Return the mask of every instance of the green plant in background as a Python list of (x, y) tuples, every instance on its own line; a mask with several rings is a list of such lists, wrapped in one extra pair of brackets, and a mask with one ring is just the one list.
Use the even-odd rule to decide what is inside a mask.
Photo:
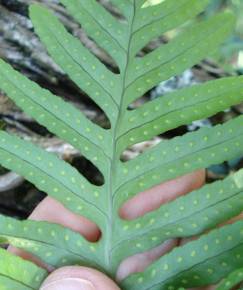
[[(88, 35), (115, 60), (119, 68), (119, 74), (114, 74), (107, 68), (73, 36), (69, 34), (57, 18), (43, 6), (35, 4), (30, 7), (30, 16), (37, 33), (55, 61), (83, 91), (87, 93), (105, 112), (111, 123), (111, 129), (104, 129), (93, 123), (74, 107), (20, 74), (4, 61), (0, 60), (0, 87), (17, 105), (56, 135), (73, 145), (101, 171), (105, 181), (101, 187), (93, 185), (68, 163), (36, 146), (2, 131), (0, 133), (0, 161), (3, 166), (22, 175), (38, 188), (57, 200), (74, 213), (82, 215), (96, 223), (102, 231), (102, 238), (96, 243), (89, 242), (72, 230), (48, 222), (20, 221), (0, 215), (0, 241), (28, 251), (54, 267), (77, 264), (88, 265), (103, 271), (114, 277), (118, 266), (126, 257), (148, 250), (171, 238), (186, 237), (200, 234), (239, 214), (243, 207), (243, 171), (241, 170), (222, 181), (218, 181), (177, 199), (142, 217), (132, 221), (122, 220), (118, 214), (119, 207), (131, 197), (162, 182), (210, 165), (241, 156), (243, 152), (243, 116), (212, 128), (205, 128), (161, 143), (127, 162), (120, 161), (121, 154), (127, 147), (171, 129), (214, 114), (243, 101), (243, 78), (230, 77), (179, 90), (149, 102), (134, 110), (127, 110), (130, 104), (160, 82), (180, 73), (198, 62), (216, 49), (230, 33), (235, 24), (231, 14), (224, 13), (188, 27), (168, 43), (141, 58), (136, 55), (150, 40), (184, 23), (205, 10), (208, 0), (168, 0), (149, 7), (144, 0), (112, 0), (113, 5), (117, 7), (125, 18), (121, 21), (116, 19), (95, 0), (61, 0), (72, 16), (82, 25)], [(197, 240), (175, 249), (155, 262), (143, 272), (131, 275), (121, 283), (122, 289), (174, 289), (180, 287), (190, 288), (214, 283), (241, 267), (243, 263), (243, 221), (207, 233)], [(2, 250), (0, 270), (0, 285), (4, 285), (5, 289), (38, 289), (47, 272)], [(220, 289), (228, 289), (223, 284)]]
[[(215, 56), (216, 60), (228, 70), (232, 72), (236, 68), (239, 72), (243, 72), (243, 59), (242, 61), (243, 55), (243, 13), (242, 15), (243, 7), (243, 0), (212, 0), (203, 14), (206, 18), (210, 17), (216, 13), (226, 10), (230, 11), (235, 14), (236, 20), (236, 25), (233, 34), (226, 41), (219, 51)], [(228, 63), (234, 63), (234, 68), (231, 67), (233, 66)]]

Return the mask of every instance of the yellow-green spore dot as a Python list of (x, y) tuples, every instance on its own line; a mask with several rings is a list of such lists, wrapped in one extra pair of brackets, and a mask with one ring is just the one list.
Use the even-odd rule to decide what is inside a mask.
[(150, 219), (149, 223), (152, 225), (153, 223), (154, 225), (155, 219), (151, 218), (153, 219)]
[(165, 218), (168, 218), (169, 216), (169, 212), (165, 212), (164, 215)]
[(55, 231), (51, 231), (51, 236), (54, 237), (56, 236), (56, 232)]
[(81, 241), (77, 241), (76, 244), (79, 248), (80, 247), (82, 246), (82, 242)]
[(12, 224), (8, 223), (10, 224), (7, 225), (8, 229), (12, 230), (14, 228)]
[(137, 280), (140, 285), (143, 281), (144, 280), (143, 277), (139, 277)]
[(90, 248), (91, 252), (95, 252), (96, 250), (97, 249), (93, 246), (90, 246)]
[(84, 210), (83, 209), (83, 206), (80, 205), (76, 208), (80, 211)]
[(128, 230), (129, 226), (128, 225), (124, 225), (123, 228), (124, 231)]
[(94, 195), (97, 199), (100, 195), (98, 191), (95, 191), (94, 194)]
[(207, 268), (207, 272), (210, 274), (214, 273), (213, 272), (213, 269), (209, 268), (208, 270)]
[(169, 269), (169, 265), (168, 264), (164, 264), (163, 269), (163, 270), (167, 271)]
[(151, 272), (151, 277), (155, 277), (155, 276), (157, 272), (156, 268), (155, 270), (154, 268)]
[(190, 257), (195, 257), (196, 256), (196, 252), (197, 251), (193, 250), (190, 255), (192, 256)]
[(208, 251), (209, 247), (208, 245), (204, 245), (203, 249), (205, 250), (203, 251)]
[(233, 237), (229, 235), (227, 238), (228, 241), (230, 241), (234, 238)]
[(47, 257), (48, 257), (52, 256), (52, 252), (48, 252), (44, 255)]

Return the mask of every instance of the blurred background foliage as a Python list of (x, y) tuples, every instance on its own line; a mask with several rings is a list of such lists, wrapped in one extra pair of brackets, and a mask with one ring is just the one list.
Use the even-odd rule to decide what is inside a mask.
[(229, 11), (233, 12), (236, 17), (236, 23), (235, 30), (233, 34), (226, 42), (221, 48), (219, 52), (214, 56), (215, 60), (228, 71), (237, 70), (241, 74), (243, 74), (243, 0), (211, 0), (211, 1), (207, 9), (203, 15), (204, 18), (208, 18), (218, 12), (223, 11)]

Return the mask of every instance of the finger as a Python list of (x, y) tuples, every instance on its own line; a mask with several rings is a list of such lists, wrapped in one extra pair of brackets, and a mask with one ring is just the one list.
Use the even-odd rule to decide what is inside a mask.
[(74, 267), (67, 267), (61, 268), (57, 270), (50, 274), (41, 287), (40, 290), (119, 290), (120, 288), (110, 279), (103, 274), (95, 270), (89, 268), (76, 266)]
[(53, 271), (54, 269), (53, 267), (44, 263), (38, 258), (31, 254), (21, 249), (17, 248), (14, 247), (10, 245), (8, 248), (8, 251), (15, 255), (20, 257), (25, 260), (31, 261), (32, 262), (38, 266), (43, 268), (47, 270), (49, 272)]
[(200, 187), (204, 184), (205, 180), (205, 169), (197, 171), (159, 185), (139, 194), (125, 203), (122, 207), (120, 211), (120, 216), (125, 219), (131, 220), (143, 215), (148, 212), (154, 210), (158, 208), (163, 204), (167, 202), (171, 201), (176, 198)]
[[(96, 224), (83, 217), (73, 213), (67, 209), (59, 202), (49, 197), (47, 197), (38, 205), (30, 216), (29, 219), (40, 221), (47, 221), (59, 224), (71, 229), (81, 234), (87, 239), (92, 242), (94, 242), (98, 240), (100, 236), (100, 231)], [(23, 250), (11, 246), (7, 249), (14, 254), (19, 256), (26, 260), (32, 261), (39, 266), (44, 268), (48, 270), (48, 271), (52, 271), (54, 268), (49, 265), (44, 264), (40, 259), (29, 253)]]
[(137, 254), (124, 260), (120, 265), (118, 269), (116, 277), (117, 281), (120, 281), (127, 277), (128, 275), (132, 273), (141, 272), (153, 262), (166, 253), (178, 245), (178, 240), (176, 239), (172, 239), (174, 240), (169, 240), (165, 242), (161, 245), (149, 251), (143, 253)]
[(231, 224), (241, 220), (243, 220), (243, 211), (241, 214), (235, 217), (234, 217), (221, 225), (222, 226), (223, 226), (227, 224)]
[(69, 210), (64, 207), (61, 203), (47, 196), (36, 208), (30, 216), (29, 219), (41, 221), (47, 221), (59, 224), (71, 229), (81, 234), (87, 239), (92, 242), (94, 242), (98, 240), (100, 236), (100, 231), (96, 224), (85, 218), (79, 215), (73, 213)]
[[(127, 202), (121, 209), (120, 213), (123, 218), (128, 219), (133, 219), (138, 217), (161, 206), (162, 204), (170, 201), (181, 195), (185, 194), (200, 187), (204, 184), (205, 180), (205, 173), (204, 169), (199, 171), (195, 172), (176, 179), (177, 180), (172, 180), (158, 186), (152, 189), (142, 193)], [(118, 269), (117, 276), (117, 280), (122, 280), (130, 274), (136, 272), (141, 272), (154, 261), (165, 254), (178, 245), (178, 239), (173, 239), (165, 242), (161, 245), (147, 252), (138, 254), (128, 258), (121, 263)]]

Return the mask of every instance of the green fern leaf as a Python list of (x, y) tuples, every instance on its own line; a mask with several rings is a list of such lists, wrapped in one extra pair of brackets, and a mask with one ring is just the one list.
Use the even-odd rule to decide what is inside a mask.
[[(108, 164), (109, 154), (107, 150), (108, 146), (111, 142), (111, 138), (107, 132), (87, 119), (84, 115), (75, 108), (52, 94), (48, 91), (41, 88), (36, 84), (20, 74), (3, 61), (0, 59), (0, 79), (2, 88), (16, 103), (20, 107), (24, 110), (31, 116), (35, 117), (39, 123), (47, 127), (52, 132), (61, 138), (67, 141), (78, 149), (85, 156), (91, 159), (94, 164), (104, 169)], [(105, 154), (104, 150), (107, 151)]]
[(47, 275), (46, 271), (27, 261), (24, 261), (20, 258), (13, 255), (2, 249), (0, 249), (0, 261), (1, 259), (0, 267), (0, 290), (15, 290), (19, 289), (24, 290), (39, 289), (40, 285), (43, 280)]
[[(51, 196), (61, 202), (65, 206), (74, 212), (81, 214), (97, 222), (103, 228), (105, 220), (105, 208), (102, 208), (102, 203), (105, 207), (105, 202), (101, 197), (103, 193), (100, 188), (89, 183), (84, 177), (80, 175), (76, 169), (72, 167), (67, 163), (61, 160), (56, 156), (41, 149), (28, 142), (8, 134), (4, 132), (0, 132), (0, 156), (1, 164), (7, 168), (23, 175), (28, 180), (37, 186), (41, 190), (46, 191)], [(96, 207), (97, 199), (100, 199), (99, 208)]]
[[(194, 133), (189, 133), (181, 137), (178, 137), (168, 141), (161, 142), (159, 145), (148, 150), (143, 154), (134, 159), (124, 164), (120, 163), (118, 168), (119, 178), (116, 182), (114, 194), (118, 207), (120, 206), (122, 202), (131, 197), (137, 193), (142, 191), (162, 182), (201, 168), (207, 167), (208, 165), (220, 163), (222, 161), (231, 159), (242, 154), (242, 141), (243, 128), (241, 125), (243, 121), (243, 117), (241, 116), (223, 125), (219, 125), (212, 128), (204, 128)], [(121, 193), (127, 192), (126, 197)]]
[(191, 87), (182, 89), (176, 91), (157, 98), (133, 111), (127, 111), (125, 117), (130, 122), (124, 122), (121, 126), (119, 134), (119, 142), (124, 144), (125, 147), (132, 144), (135, 142), (140, 142), (152, 137), (159, 133), (164, 132), (189, 123), (195, 120), (206, 118), (229, 107), (230, 105), (239, 103), (242, 99), (243, 89), (243, 77), (228, 77), (205, 83), (206, 84), (195, 85)]
[(217, 290), (229, 290), (231, 289), (238, 284), (242, 282), (243, 282), (243, 268), (240, 268), (231, 273), (230, 274), (227, 278), (225, 278), (221, 284), (217, 287)]
[(213, 231), (208, 234), (195, 241), (189, 243), (182, 247), (177, 248), (161, 258), (151, 266), (146, 269), (142, 274), (135, 274), (126, 280), (124, 282), (124, 289), (132, 289), (137, 290), (150, 289), (154, 290), (173, 289), (177, 289), (181, 287), (186, 287), (186, 288), (203, 286), (216, 283), (217, 282), (228, 273), (242, 264), (243, 260), (242, 254), (243, 248), (243, 241), (242, 237), (243, 233), (243, 221)]
[(46, 263), (55, 267), (62, 265), (83, 264), (92, 266), (97, 268), (101, 268), (103, 254), (102, 249), (95, 244), (91, 244), (78, 234), (68, 229), (58, 225), (45, 222), (31, 221), (18, 221), (12, 218), (0, 216), (0, 222), (1, 228), (0, 233), (2, 238), (1, 243), (9, 243), (16, 247), (27, 251), (38, 257)]
[[(102, 238), (96, 243), (88, 242), (76, 232), (52, 223), (32, 221), (22, 221), (0, 216), (0, 243), (9, 243), (33, 254), (46, 263), (58, 268), (64, 265), (89, 265), (105, 272), (114, 277), (121, 261), (129, 256), (152, 249), (168, 239), (202, 234), (243, 211), (243, 171), (241, 170), (222, 181), (215, 182), (162, 206), (156, 210), (132, 221), (125, 221), (119, 217), (118, 212), (123, 203), (138, 193), (166, 181), (207, 166), (242, 156), (243, 152), (243, 116), (210, 128), (205, 128), (162, 142), (126, 163), (121, 161), (122, 152), (130, 146), (182, 125), (188, 124), (197, 119), (208, 117), (243, 101), (243, 77), (229, 77), (169, 93), (145, 104), (134, 110), (129, 110), (129, 105), (162, 81), (182, 72), (215, 51), (229, 34), (234, 26), (234, 17), (227, 12), (197, 24), (190, 22), (170, 41), (141, 58), (139, 52), (152, 39), (193, 19), (205, 9), (208, 0), (166, 0), (151, 6), (147, 0), (110, 0), (121, 17), (117, 19), (96, 0), (61, 0), (62, 3), (99, 47), (105, 50), (117, 64), (119, 72), (114, 74), (76, 38), (68, 32), (58, 18), (42, 5), (36, 4), (30, 6), (30, 16), (36, 32), (54, 60), (78, 87), (86, 93), (104, 112), (110, 121), (111, 129), (105, 129), (95, 124), (76, 108), (23, 76), (2, 60), (0, 60), (0, 88), (22, 109), (50, 131), (71, 144), (96, 166), (103, 175), (105, 181), (103, 186), (95, 186), (69, 164), (35, 145), (0, 130), (0, 163), (5, 167), (23, 176), (38, 188), (57, 200), (74, 213), (84, 216), (98, 225), (102, 232)], [(211, 232), (195, 241), (176, 249), (156, 261), (142, 273), (132, 275), (122, 283), (123, 289), (165, 289), (188, 288), (216, 283), (242, 265), (242, 221)], [(0, 270), (0, 280), (6, 289), (29, 289), (28, 283), (24, 284), (17, 271), (6, 277), (4, 265)], [(30, 264), (17, 257), (20, 268)], [(41, 281), (37, 282), (30, 287), (37, 290)]]
[[(183, 237), (188, 237), (202, 233), (241, 213), (243, 205), (243, 169), (223, 181), (215, 182), (200, 189), (192, 192), (186, 196), (181, 197), (172, 202), (162, 206), (159, 209), (145, 215), (145, 216), (134, 221), (126, 221), (118, 220), (116, 228), (118, 229), (114, 237), (114, 246), (112, 251), (116, 258), (118, 263), (130, 255), (140, 252), (142, 248), (148, 250), (161, 244), (162, 242), (172, 238)], [(124, 229), (121, 232), (120, 228)]]

